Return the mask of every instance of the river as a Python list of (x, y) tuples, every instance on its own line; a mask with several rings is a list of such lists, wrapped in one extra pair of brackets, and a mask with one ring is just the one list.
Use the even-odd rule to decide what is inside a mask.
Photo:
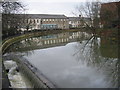
[(9, 47), (6, 54), (13, 53), (18, 55), (22, 55), (24, 59), (25, 58), (34, 66), (38, 69), (53, 83), (58, 87), (61, 88), (111, 88), (118, 87), (118, 69), (119, 65), (118, 58), (118, 47), (115, 40), (108, 38), (110, 39), (103, 37), (92, 37), (92, 35), (85, 32), (81, 32), (80, 31), (76, 32), (67, 32), (52, 34), (39, 36), (26, 39), (18, 42)]

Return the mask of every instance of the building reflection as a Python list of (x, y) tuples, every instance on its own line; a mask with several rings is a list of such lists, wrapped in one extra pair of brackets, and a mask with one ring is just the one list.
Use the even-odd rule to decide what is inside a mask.
[[(13, 52), (24, 51), (28, 51), (38, 49), (48, 48), (58, 46), (63, 46), (70, 42), (75, 42), (79, 40), (84, 37), (84, 39), (88, 39), (90, 36), (90, 35), (84, 32), (64, 32), (66, 33), (53, 34), (45, 36), (41, 36), (37, 37), (28, 38), (17, 43), (16, 43), (11, 47), (9, 48), (12, 49), (8, 51)], [(13, 47), (15, 48), (12, 48)]]

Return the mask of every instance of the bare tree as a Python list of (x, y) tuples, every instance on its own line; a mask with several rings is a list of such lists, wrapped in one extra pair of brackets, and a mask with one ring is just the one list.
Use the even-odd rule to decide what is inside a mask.
[[(99, 27), (100, 29), (100, 12), (101, 2), (98, 0), (97, 0), (93, 2), (86, 2), (82, 4), (80, 4), (80, 5), (76, 7), (76, 9), (81, 16), (81, 22), (86, 25), (86, 28), (91, 31), (92, 35), (91, 36), (84, 45), (83, 47), (83, 51), (81, 52), (84, 52), (84, 50), (87, 45), (91, 40), (92, 42), (98, 38), (96, 37), (97, 35), (96, 31)], [(90, 20), (89, 21), (84, 18), (85, 17), (86, 17)], [(80, 50), (77, 52), (76, 52), (77, 54)]]
[(24, 5), (20, 2), (17, 0), (13, 1), (9, 0), (5, 0), (1, 2), (2, 6), (2, 13), (5, 14), (13, 14), (24, 13), (22, 12), (26, 9), (24, 9)]
[(99, 26), (100, 20), (99, 16), (100, 18), (99, 13), (100, 15), (100, 8), (101, 2), (97, 0), (94, 2), (87, 2), (84, 4), (82, 4), (76, 7), (76, 8), (81, 16), (84, 17), (85, 17), (89, 18), (90, 22), (89, 23), (83, 18), (80, 19), (86, 24), (86, 26), (91, 30), (92, 30), (93, 33), (95, 33), (95, 29), (99, 28), (100, 24)]
[(2, 7), (1, 6), (2, 12), (2, 34), (3, 38), (5, 38), (12, 35), (16, 35), (19, 31), (17, 30), (21, 25), (23, 22), (23, 15), (17, 15), (19, 14), (23, 14), (25, 10), (25, 8), (23, 7), (25, 7), (22, 3), (17, 0), (14, 1), (8, 0), (7, 1), (5, 0), (1, 2), (0, 3)]

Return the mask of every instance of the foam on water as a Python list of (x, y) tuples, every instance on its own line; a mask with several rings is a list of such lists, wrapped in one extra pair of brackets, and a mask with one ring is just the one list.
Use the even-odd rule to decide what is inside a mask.
[(14, 88), (26, 88), (29, 86), (26, 85), (27, 81), (26, 83), (21, 73), (19, 71), (18, 73), (16, 69), (18, 68), (18, 67), (15, 61), (11, 60), (8, 61), (4, 61), (5, 68), (8, 70), (9, 70), (8, 73), (8, 77), (10, 81), (10, 83), (13, 89)]

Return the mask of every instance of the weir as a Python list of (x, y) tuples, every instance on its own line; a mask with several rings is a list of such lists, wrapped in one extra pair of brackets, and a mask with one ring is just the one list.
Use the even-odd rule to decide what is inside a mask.
[(56, 84), (54, 84), (45, 77), (39, 70), (29, 63), (26, 59), (21, 57), (21, 56), (10, 54), (9, 55), (2, 57), (7, 60), (12, 60), (16, 62), (18, 66), (19, 71), (24, 74), (27, 79), (29, 80), (32, 85), (32, 88), (46, 88), (48, 90), (51, 88), (55, 88), (58, 87), (54, 85)]

